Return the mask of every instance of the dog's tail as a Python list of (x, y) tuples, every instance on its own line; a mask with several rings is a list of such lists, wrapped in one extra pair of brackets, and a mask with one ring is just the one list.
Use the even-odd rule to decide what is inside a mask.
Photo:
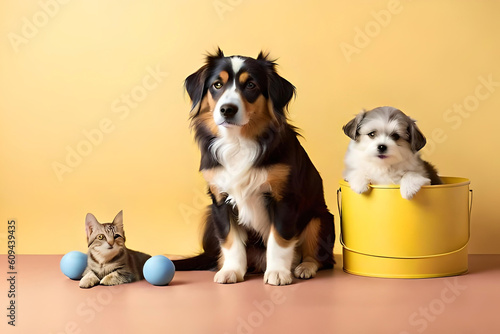
[(214, 270), (217, 266), (217, 258), (210, 255), (204, 252), (204, 253), (198, 255), (190, 258), (175, 260), (173, 262), (177, 271), (203, 270)]
[(194, 257), (173, 260), (176, 270), (180, 271), (201, 270), (214, 270), (217, 268), (220, 254), (220, 245), (218, 237), (216, 236), (211, 215), (208, 214), (203, 235), (203, 239), (202, 244), (204, 252)]

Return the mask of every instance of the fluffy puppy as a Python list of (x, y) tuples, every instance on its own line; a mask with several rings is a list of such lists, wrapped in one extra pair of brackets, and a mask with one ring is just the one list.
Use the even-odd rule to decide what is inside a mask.
[(386, 106), (367, 111), (363, 111), (343, 127), (344, 133), (352, 139), (345, 156), (345, 161), (344, 179), (349, 182), (351, 189), (357, 193), (365, 193), (369, 188), (369, 184), (399, 184), (402, 197), (409, 200), (425, 185), (438, 184), (442, 183), (435, 168), (429, 163), (421, 159), (418, 151), (426, 145), (426, 139), (412, 119), (396, 108)]

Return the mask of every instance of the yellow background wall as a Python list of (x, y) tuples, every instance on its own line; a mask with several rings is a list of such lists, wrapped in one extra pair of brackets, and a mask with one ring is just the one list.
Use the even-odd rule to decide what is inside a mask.
[(188, 128), (189, 99), (183, 90), (183, 80), (202, 65), (203, 54), (220, 46), (227, 55), (237, 54), (255, 56), (262, 48), (278, 59), (280, 73), (297, 87), (298, 94), (290, 109), (292, 122), (302, 129), (302, 142), (324, 179), (327, 201), (337, 220), (336, 195), (348, 140), (341, 129), (360, 109), (388, 105), (397, 107), (416, 119), (429, 142), (422, 155), (437, 165), (442, 175), (468, 177), (474, 192), (470, 253), (500, 253), (500, 228), (498, 134), (500, 119), (500, 22), (498, 18), (500, 3), (493, 1), (408, 1), (270, 1), (258, 0), (152, 1), (48, 0), (20, 1), (2, 1), (0, 13), (0, 215), (0, 253), (6, 253), (7, 220), (17, 219), (18, 252), (26, 254), (66, 253), (71, 250), (86, 251), (84, 219), (87, 212), (93, 212), (101, 222), (111, 221), (117, 212), (123, 208), (128, 247), (155, 254), (168, 253), (189, 254), (199, 250), (199, 226), (207, 200), (203, 181), (198, 172), (199, 153)]

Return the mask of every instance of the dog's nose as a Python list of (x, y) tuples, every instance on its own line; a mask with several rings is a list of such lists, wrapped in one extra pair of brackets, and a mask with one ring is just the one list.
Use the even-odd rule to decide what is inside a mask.
[(221, 106), (220, 111), (221, 115), (226, 118), (230, 118), (234, 116), (237, 112), (238, 111), (238, 107), (236, 105), (232, 104), (225, 104)]
[(387, 146), (382, 144), (380, 145), (378, 145), (378, 151), (379, 153), (383, 153), (387, 151)]

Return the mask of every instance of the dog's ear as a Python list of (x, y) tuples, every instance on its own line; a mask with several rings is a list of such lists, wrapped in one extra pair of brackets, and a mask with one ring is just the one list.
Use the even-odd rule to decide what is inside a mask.
[(257, 61), (259, 62), (266, 68), (268, 76), (268, 96), (273, 106), (274, 112), (279, 114), (281, 116), (285, 116), (284, 112), (292, 98), (296, 93), (296, 89), (294, 85), (279, 75), (276, 70), (276, 60), (270, 59), (269, 52), (262, 51), (258, 54)]
[(207, 75), (208, 65), (204, 65), (197, 71), (186, 78), (185, 83), (185, 88), (192, 102), (192, 105), (190, 113), (190, 117), (194, 117), (198, 115), (201, 107), (201, 101), (206, 91), (205, 87), (205, 83)]
[(269, 52), (265, 51), (262, 50), (258, 55), (257, 60), (261, 60), (268, 61), (272, 64), (270, 65), (275, 65), (274, 62), (275, 61), (269, 60)]
[(201, 105), (201, 101), (206, 93), (207, 87), (205, 86), (208, 74), (208, 68), (212, 65), (215, 60), (225, 57), (223, 51), (218, 47), (215, 53), (206, 55), (206, 64), (197, 71), (186, 78), (185, 83), (185, 88), (192, 102), (192, 107), (190, 113), (190, 117), (195, 117), (199, 113)]
[(217, 47), (217, 49), (216, 54), (212, 56), (210, 55), (207, 57), (218, 58), (224, 58), (225, 56), (223, 52), (220, 47)]
[(421, 149), (426, 145), (426, 139), (425, 137), (419, 129), (415, 122), (415, 120), (411, 119), (407, 130), (409, 135), (409, 140), (411, 148), (413, 152), (417, 152)]
[(283, 113), (283, 110), (286, 109), (293, 96), (294, 96), (296, 91), (295, 86), (275, 72), (273, 72), (270, 77), (268, 86), (269, 96), (276, 112)]
[(345, 134), (353, 140), (356, 140), (359, 134), (359, 132), (358, 132), (361, 122), (364, 118), (366, 114), (366, 113), (365, 109), (363, 111), (356, 115), (356, 117), (343, 126), (343, 130)]

